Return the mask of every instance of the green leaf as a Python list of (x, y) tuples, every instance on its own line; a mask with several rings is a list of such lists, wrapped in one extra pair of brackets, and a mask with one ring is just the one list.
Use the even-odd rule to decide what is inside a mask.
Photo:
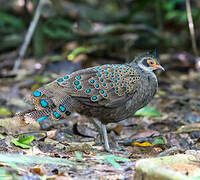
[(81, 46), (79, 47), (78, 47), (71, 52), (68, 56), (68, 58), (67, 56), (68, 60), (73, 60), (78, 54), (82, 53), (86, 53), (87, 51), (87, 49), (85, 47)]
[(167, 93), (165, 91), (159, 90), (158, 93), (160, 95), (166, 95)]
[(114, 168), (120, 168), (121, 167), (118, 162), (115, 161), (127, 162), (131, 160), (130, 159), (117, 156), (111, 155), (106, 155), (102, 157), (104, 158), (104, 160), (111, 164)]
[(152, 144), (153, 146), (159, 144), (165, 144), (165, 143), (163, 139), (155, 139)]
[(27, 149), (31, 148), (31, 146), (24, 144), (23, 144), (19, 142), (17, 142), (19, 141), (13, 138), (11, 141), (15, 146), (18, 146), (22, 148)]
[(34, 136), (30, 136), (26, 137), (19, 136), (18, 139), (19, 140), (17, 140), (13, 138), (11, 141), (15, 146), (19, 146), (19, 147), (27, 149), (32, 148), (32, 146), (27, 145), (32, 142), (34, 140)]
[(7, 164), (7, 163), (22, 164), (26, 165), (35, 163), (38, 164), (51, 164), (55, 165), (72, 166), (77, 164), (76, 162), (70, 161), (66, 159), (51, 157), (45, 156), (47, 157), (37, 156), (28, 156), (17, 154), (0, 154), (0, 162), (3, 162)]
[(137, 111), (134, 115), (134, 116), (138, 116), (151, 117), (160, 117), (161, 115), (155, 108), (147, 106), (146, 106), (142, 108)]
[(29, 145), (27, 144), (29, 144), (34, 140), (34, 136), (26, 136), (28, 137), (19, 136), (18, 141), (19, 142), (23, 144)]
[(22, 31), (24, 28), (25, 27), (23, 21), (20, 19), (7, 13), (1, 12), (0, 13), (0, 31), (2, 34), (0, 35), (5, 34), (14, 33)]
[(107, 162), (111, 164), (114, 168), (119, 168), (122, 167), (118, 164), (120, 163), (117, 163), (113, 157), (109, 156), (108, 156), (104, 158)]
[(75, 156), (77, 160), (83, 160), (82, 154), (78, 152), (75, 152)]
[(0, 116), (11, 116), (12, 114), (8, 109), (3, 107), (4, 108), (0, 108)]

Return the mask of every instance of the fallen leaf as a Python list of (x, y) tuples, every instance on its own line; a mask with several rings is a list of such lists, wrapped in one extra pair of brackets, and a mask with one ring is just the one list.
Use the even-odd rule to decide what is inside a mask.
[(82, 154), (78, 152), (75, 152), (75, 155), (76, 159), (80, 161), (81, 160), (83, 160)]
[(153, 146), (159, 144), (165, 144), (165, 143), (163, 139), (155, 139), (152, 144)]
[(3, 107), (4, 108), (0, 108), (0, 116), (11, 116), (12, 114), (8, 109)]
[(137, 111), (136, 112), (134, 115), (134, 116), (138, 116), (151, 117), (160, 117), (161, 115), (155, 108), (147, 106), (146, 106), (142, 108)]
[(141, 143), (137, 142), (133, 142), (132, 145), (135, 146), (140, 146), (145, 147), (152, 146), (152, 144), (148, 142), (143, 142)]
[(18, 142), (19, 141), (13, 138), (11, 141), (15, 146), (19, 146), (19, 147), (27, 149), (31, 148), (31, 146)]
[(28, 149), (32, 147), (32, 146), (27, 145), (29, 144), (34, 140), (34, 136), (30, 136), (26, 137), (19, 136), (17, 141), (14, 137), (11, 141), (15, 146), (18, 146), (22, 148)]

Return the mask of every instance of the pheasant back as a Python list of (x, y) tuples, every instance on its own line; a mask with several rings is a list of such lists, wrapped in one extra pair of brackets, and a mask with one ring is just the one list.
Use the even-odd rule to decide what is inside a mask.
[(24, 114), (26, 121), (31, 121), (36, 119), (38, 121), (42, 121), (48, 117), (54, 120), (62, 118), (66, 118), (70, 115), (72, 111), (77, 111), (79, 107), (77, 105), (77, 99), (85, 104), (92, 107), (96, 104), (101, 107), (105, 107), (111, 104), (119, 99), (123, 99), (127, 94), (131, 94), (136, 90), (138, 82), (140, 79), (140, 75), (128, 64), (113, 64), (111, 65), (106, 65), (98, 66), (77, 71), (73, 73), (67, 74), (57, 79), (51, 83), (44, 86), (35, 91), (29, 96), (28, 95), (27, 100), (32, 101), (35, 106), (33, 110)]

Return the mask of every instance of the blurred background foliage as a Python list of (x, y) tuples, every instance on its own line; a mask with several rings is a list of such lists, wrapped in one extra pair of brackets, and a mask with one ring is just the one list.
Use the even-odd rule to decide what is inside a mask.
[[(47, 0), (45, 6), (43, 7), (41, 16), (28, 49), (27, 56), (42, 57), (46, 55), (58, 54), (67, 59), (72, 60), (79, 54), (85, 54), (91, 57), (116, 58), (123, 61), (127, 60), (136, 55), (138, 51), (144, 51), (156, 48), (164, 53), (180, 51), (184, 50), (188, 51), (192, 51), (185, 4), (185, 0), (155, 0), (151, 1), (147, 0), (108, 0)], [(39, 1), (37, 0), (14, 0), (10, 1), (4, 0), (0, 0), (0, 32), (1, 36), (0, 43), (0, 53), (10, 52), (18, 50), (22, 43), (26, 32), (32, 20), (34, 13)], [(196, 32), (196, 42), (200, 45), (200, 0), (191, 0), (192, 14)], [(5, 57), (0, 57), (0, 61)]]

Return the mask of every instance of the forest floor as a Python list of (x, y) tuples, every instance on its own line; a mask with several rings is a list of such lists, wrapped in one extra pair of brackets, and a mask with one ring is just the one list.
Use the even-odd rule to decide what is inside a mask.
[[(102, 146), (98, 144), (98, 134), (96, 130), (86, 117), (74, 113), (69, 119), (56, 121), (45, 120), (39, 124), (35, 123), (25, 126), (13, 118), (16, 112), (23, 111), (32, 106), (24, 102), (24, 97), (33, 90), (57, 77), (56, 73), (61, 73), (65, 67), (69, 71), (80, 68), (77, 65), (62, 61), (56, 64), (50, 63), (46, 65), (38, 63), (36, 59), (28, 59), (24, 60), (16, 76), (11, 74), (7, 77), (0, 77), (0, 123), (2, 127), (0, 133), (0, 154), (2, 161), (0, 161), (0, 173), (2, 176), (19, 177), (26, 179), (40, 179), (38, 177), (60, 179), (133, 179), (135, 166), (137, 160), (145, 158), (162, 156), (183, 153), (187, 150), (192, 149), (198, 150), (200, 147), (199, 141), (200, 133), (200, 74), (191, 67), (187, 66), (182, 61), (177, 61), (172, 64), (171, 57), (167, 58), (161, 54), (161, 63), (167, 71), (157, 73), (159, 84), (159, 90), (151, 102), (145, 110), (139, 114), (116, 124), (108, 124), (109, 139), (114, 149), (121, 149), (122, 151), (111, 154), (104, 151)], [(52, 157), (68, 161), (58, 162), (47, 158)], [(57, 67), (57, 72), (52, 72), (52, 64), (55, 70)], [(38, 155), (42, 159), (35, 161), (38, 158), (33, 157)], [(23, 159), (23, 155), (31, 158), (29, 159)], [(96, 62), (90, 64), (94, 66)], [(8, 156), (8, 154), (13, 154), (13, 156)], [(20, 165), (15, 166), (21, 161)]]

